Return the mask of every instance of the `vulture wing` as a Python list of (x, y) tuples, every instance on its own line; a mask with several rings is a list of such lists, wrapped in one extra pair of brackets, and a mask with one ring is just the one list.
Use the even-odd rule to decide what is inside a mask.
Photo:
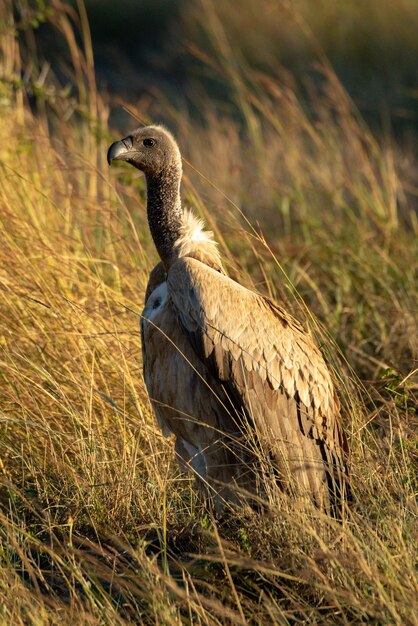
[(248, 442), (252, 440), (273, 460), (278, 479), (284, 488), (294, 493), (308, 493), (318, 505), (328, 510), (334, 509), (340, 499), (345, 478), (345, 441), (339, 422), (339, 405), (327, 368), (320, 352), (298, 322), (273, 302), (243, 287), (231, 279), (193, 258), (182, 257), (172, 265), (167, 276), (168, 293), (181, 325), (198, 357), (224, 389), (235, 411), (225, 412), (223, 428), (230, 433), (238, 423)]

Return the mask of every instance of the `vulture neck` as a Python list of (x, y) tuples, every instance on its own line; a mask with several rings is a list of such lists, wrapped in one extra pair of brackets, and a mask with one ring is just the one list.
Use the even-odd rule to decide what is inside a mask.
[(178, 164), (174, 164), (158, 175), (146, 174), (147, 190), (147, 212), (149, 225), (152, 237), (160, 257), (167, 270), (174, 257), (174, 245), (179, 236), (182, 222), (183, 212), (180, 195), (181, 169)]

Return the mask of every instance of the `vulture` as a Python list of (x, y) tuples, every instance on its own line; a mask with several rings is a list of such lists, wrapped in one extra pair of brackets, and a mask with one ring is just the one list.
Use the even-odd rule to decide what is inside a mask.
[(320, 351), (298, 321), (272, 300), (241, 285), (226, 275), (212, 231), (206, 231), (203, 221), (181, 205), (182, 158), (173, 135), (162, 126), (153, 125), (138, 129), (109, 147), (107, 157), (109, 165), (115, 160), (126, 161), (144, 173), (146, 179), (148, 224), (160, 261), (150, 273), (140, 325), (145, 383), (156, 418), (164, 436), (175, 435), (175, 451), (181, 465), (192, 472), (218, 512), (222, 511), (227, 503), (257, 503), (266, 499), (266, 476), (291, 496), (312, 502), (329, 515), (339, 516), (347, 487), (347, 445), (341, 425), (339, 403), (329, 372)]

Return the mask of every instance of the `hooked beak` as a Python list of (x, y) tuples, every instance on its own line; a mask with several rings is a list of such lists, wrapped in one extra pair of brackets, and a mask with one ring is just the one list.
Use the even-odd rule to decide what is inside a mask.
[(107, 154), (107, 159), (109, 166), (113, 160), (128, 160), (130, 157), (130, 155), (133, 151), (133, 141), (131, 135), (123, 139), (112, 144), (109, 148)]

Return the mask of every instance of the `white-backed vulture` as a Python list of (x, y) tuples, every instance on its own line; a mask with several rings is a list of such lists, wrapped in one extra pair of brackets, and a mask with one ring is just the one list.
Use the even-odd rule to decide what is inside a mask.
[(111, 145), (108, 151), (108, 162), (123, 159), (145, 173), (147, 188), (147, 211), (150, 230), (161, 261), (151, 272), (141, 322), (141, 332), (145, 381), (153, 408), (164, 435), (174, 434), (176, 452), (181, 463), (193, 471), (198, 480), (211, 493), (217, 510), (221, 510), (225, 502), (239, 502), (245, 493), (262, 496), (262, 473), (273, 471), (275, 478), (282, 489), (296, 496), (306, 495), (325, 511), (338, 514), (346, 483), (346, 442), (340, 423), (339, 404), (330, 375), (320, 352), (298, 322), (277, 304), (237, 283), (226, 275), (212, 233), (204, 230), (204, 223), (182, 207), (180, 193), (182, 162), (177, 143), (169, 132), (160, 126), (149, 126), (135, 131), (127, 137)]

